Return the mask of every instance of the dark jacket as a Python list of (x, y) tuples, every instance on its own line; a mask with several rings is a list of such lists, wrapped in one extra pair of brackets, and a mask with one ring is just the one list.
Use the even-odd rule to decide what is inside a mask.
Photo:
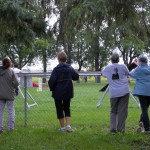
[(15, 93), (15, 89), (17, 88), (19, 84), (16, 74), (14, 72), (11, 68), (7, 68), (7, 70), (5, 67), (1, 66), (0, 69), (0, 100), (14, 100), (16, 95)]
[(50, 90), (51, 92), (52, 90), (52, 97), (55, 99), (69, 99), (73, 98), (73, 85), (72, 80), (74, 80), (74, 81), (79, 79), (79, 75), (70, 65), (66, 64), (58, 64), (53, 70), (52, 72), (49, 80), (48, 83)]

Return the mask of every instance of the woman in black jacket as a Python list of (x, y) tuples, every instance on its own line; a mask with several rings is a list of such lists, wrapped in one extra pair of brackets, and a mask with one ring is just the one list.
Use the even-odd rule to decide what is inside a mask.
[[(74, 80), (74, 81), (79, 79), (79, 75), (70, 65), (66, 64), (67, 57), (66, 53), (62, 51), (63, 52), (59, 52), (57, 56), (58, 58), (59, 63), (53, 70), (51, 74), (50, 78), (48, 82), (49, 87), (52, 92), (52, 96), (54, 99), (56, 108), (57, 116), (58, 120), (59, 118), (60, 126), (60, 131), (66, 131), (71, 132), (72, 130), (71, 126), (70, 125), (70, 116), (71, 118), (70, 110), (70, 106), (71, 98), (73, 98), (73, 85), (72, 80)], [(66, 119), (66, 128), (65, 125), (65, 121)], [(65, 116), (65, 119), (64, 118)]]

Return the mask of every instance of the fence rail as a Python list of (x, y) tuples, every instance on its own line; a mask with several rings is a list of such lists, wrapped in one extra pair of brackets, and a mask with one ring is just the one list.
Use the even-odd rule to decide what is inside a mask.
[[(31, 77), (49, 77), (51, 74), (51, 72), (46, 72), (48, 73), (19, 73), (17, 74), (19, 78), (20, 77), (26, 77), (24, 76)], [(81, 77), (85, 76), (89, 77), (90, 76), (101, 76), (101, 71), (92, 71), (90, 72), (79, 72), (79, 76)]]

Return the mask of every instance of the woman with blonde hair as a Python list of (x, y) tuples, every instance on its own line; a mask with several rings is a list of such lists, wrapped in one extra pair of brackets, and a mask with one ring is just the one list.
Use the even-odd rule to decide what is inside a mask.
[[(54, 99), (56, 108), (57, 116), (58, 120), (59, 118), (60, 127), (59, 131), (64, 131), (71, 132), (72, 130), (71, 126), (70, 125), (70, 119), (71, 115), (70, 110), (70, 106), (71, 98), (73, 98), (73, 85), (72, 80), (78, 80), (79, 76), (79, 74), (68, 64), (66, 64), (67, 56), (65, 52), (61, 51), (62, 52), (59, 52), (57, 56), (58, 58), (59, 63), (53, 70), (51, 74), (50, 78), (48, 82), (50, 90), (51, 92), (52, 90), (52, 96)], [(66, 127), (65, 124), (65, 120), (66, 122)]]

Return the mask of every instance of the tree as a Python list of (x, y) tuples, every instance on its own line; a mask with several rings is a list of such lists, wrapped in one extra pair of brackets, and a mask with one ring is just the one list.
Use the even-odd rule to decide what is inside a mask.
[[(36, 55), (36, 53), (34, 50), (34, 42), (36, 38), (36, 36), (40, 36), (43, 35), (43, 30), (44, 32), (46, 27), (46, 23), (42, 18), (38, 17), (41, 15), (41, 8), (34, 4), (36, 3), (30, 3), (29, 5), (28, 1), (24, 1), (21, 3), (17, 2), (19, 1), (1, 0), (0, 3), (0, 16), (1, 20), (0, 27), (0, 47), (2, 52), (1, 53), (1, 57), (8, 56), (12, 59), (13, 62), (16, 62), (20, 63), (20, 67), (24, 67), (23, 66), (28, 63), (31, 63), (33, 59)], [(5, 30), (2, 29), (6, 28), (5, 29)]]
[[(22, 54), (26, 55), (31, 54), (30, 60), (37, 56), (37, 53), (43, 59), (44, 69), (45, 72), (47, 58), (53, 55), (53, 50), (58, 52), (61, 46), (68, 56), (68, 63), (77, 62), (79, 65), (79, 71), (81, 67), (86, 65), (91, 66), (93, 70), (101, 69), (108, 59), (110, 54), (114, 49), (118, 48), (123, 56), (124, 63), (128, 65), (139, 55), (143, 52), (149, 52), (150, 48), (149, 46), (150, 42), (150, 25), (149, 21), (150, 11), (149, 7), (150, 5), (150, 1), (146, 0), (143, 1), (139, 0), (128, 0), (124, 1), (114, 0), (85, 0), (87, 1), (79, 0), (73, 1), (67, 0), (55, 1), (47, 0), (22, 0), (18, 1), (2, 0), (0, 2), (0, 15), (1, 19), (0, 30), (1, 31), (0, 38), (0, 48), (3, 49), (0, 53), (1, 56), (10, 54), (10, 47), (13, 47), (11, 54), (13, 59)], [(54, 27), (52, 28), (46, 24), (46, 19), (51, 17), (53, 12), (58, 18), (58, 19)], [(38, 53), (35, 49), (35, 39), (45, 42), (45, 51), (42, 42), (41, 44), (42, 48), (38, 48), (38, 52), (42, 50), (42, 53)], [(22, 52), (19, 54), (12, 55), (14, 50), (17, 53)], [(53, 48), (46, 48), (50, 45), (53, 45)], [(2, 30), (5, 24), (6, 30)], [(54, 47), (54, 39), (57, 41)], [(23, 60), (18, 62), (24, 62)], [(31, 60), (27, 61), (31, 63)]]
[[(100, 70), (102, 66), (107, 59), (105, 56), (107, 55), (107, 50), (104, 56), (104, 52), (106, 51), (103, 51), (101, 38), (102, 30), (104, 27), (103, 22), (105, 17), (106, 11), (104, 7), (103, 6), (103, 2), (101, 1), (84, 1), (79, 4), (72, 10), (70, 18), (72, 18), (72, 20), (77, 20), (75, 23), (75, 27), (76, 33), (80, 32), (80, 30), (85, 32), (84, 37), (86, 44), (88, 48), (88, 57), (87, 61), (92, 65), (90, 66), (94, 66), (94, 69), (93, 67), (90, 69), (96, 70)], [(102, 57), (103, 55), (103, 59)]]
[(67, 63), (71, 64), (73, 62), (72, 60), (73, 44), (75, 40), (75, 34), (76, 32), (74, 27), (76, 23), (76, 20), (73, 18), (70, 17), (73, 15), (70, 15), (72, 10), (75, 7), (79, 4), (79, 1), (67, 1), (61, 0), (63, 1), (55, 1), (56, 6), (57, 4), (56, 12), (59, 12), (58, 19), (58, 20), (54, 27), (55, 33), (57, 40), (57, 48), (59, 52), (59, 47), (63, 47), (64, 51), (67, 53), (68, 57)]
[(55, 53), (54, 43), (55, 41), (51, 39), (40, 38), (38, 39), (37, 39), (35, 43), (35, 47), (37, 50), (38, 55), (37, 56), (41, 59), (43, 64), (43, 68), (44, 72), (47, 72), (47, 61), (49, 58), (53, 58)]
[(141, 21), (141, 13), (142, 13), (141, 9), (145, 9), (145, 8), (149, 2), (147, 1), (134, 1), (136, 0), (131, 1), (127, 0), (128, 1), (118, 1), (114, 0), (109, 3), (110, 7), (108, 12), (109, 16), (107, 19), (107, 26), (108, 24), (107, 31), (107, 40), (112, 41), (111, 44), (112, 42), (113, 47), (117, 47), (120, 51), (123, 57), (124, 62), (127, 66), (131, 64), (134, 58), (138, 57), (142, 52), (143, 54), (144, 45), (146, 44), (147, 38), (145, 30)]
[[(148, 25), (148, 22), (145, 28), (141, 22), (142, 14), (141, 8), (145, 10), (148, 10), (150, 2), (146, 0), (142, 1), (138, 0), (132, 0), (134, 1), (129, 0), (125, 1), (111, 0), (100, 1), (102, 0), (89, 0), (85, 1), (62, 1), (60, 2), (56, 1), (60, 12), (60, 20), (59, 22), (60, 30), (58, 38), (65, 45), (64, 43), (68, 43), (69, 38), (69, 44), (74, 42), (77, 33), (84, 29), (87, 34), (84, 36), (85, 40), (89, 45), (91, 53), (95, 58), (94, 59), (95, 65), (95, 69), (98, 69), (99, 64), (98, 60), (100, 60), (99, 56), (104, 54), (104, 47), (106, 51), (105, 56), (113, 51), (111, 50), (118, 48), (123, 56), (124, 63), (128, 65), (132, 62), (133, 59), (142, 53), (141, 49), (143, 49), (147, 43), (148, 36), (145, 29)], [(148, 20), (145, 14), (143, 21), (144, 20)], [(101, 40), (103, 41), (103, 45), (101, 45)], [(71, 48), (68, 50), (73, 51)], [(108, 52), (108, 47), (109, 49), (110, 52)], [(90, 28), (90, 32), (88, 31)]]

